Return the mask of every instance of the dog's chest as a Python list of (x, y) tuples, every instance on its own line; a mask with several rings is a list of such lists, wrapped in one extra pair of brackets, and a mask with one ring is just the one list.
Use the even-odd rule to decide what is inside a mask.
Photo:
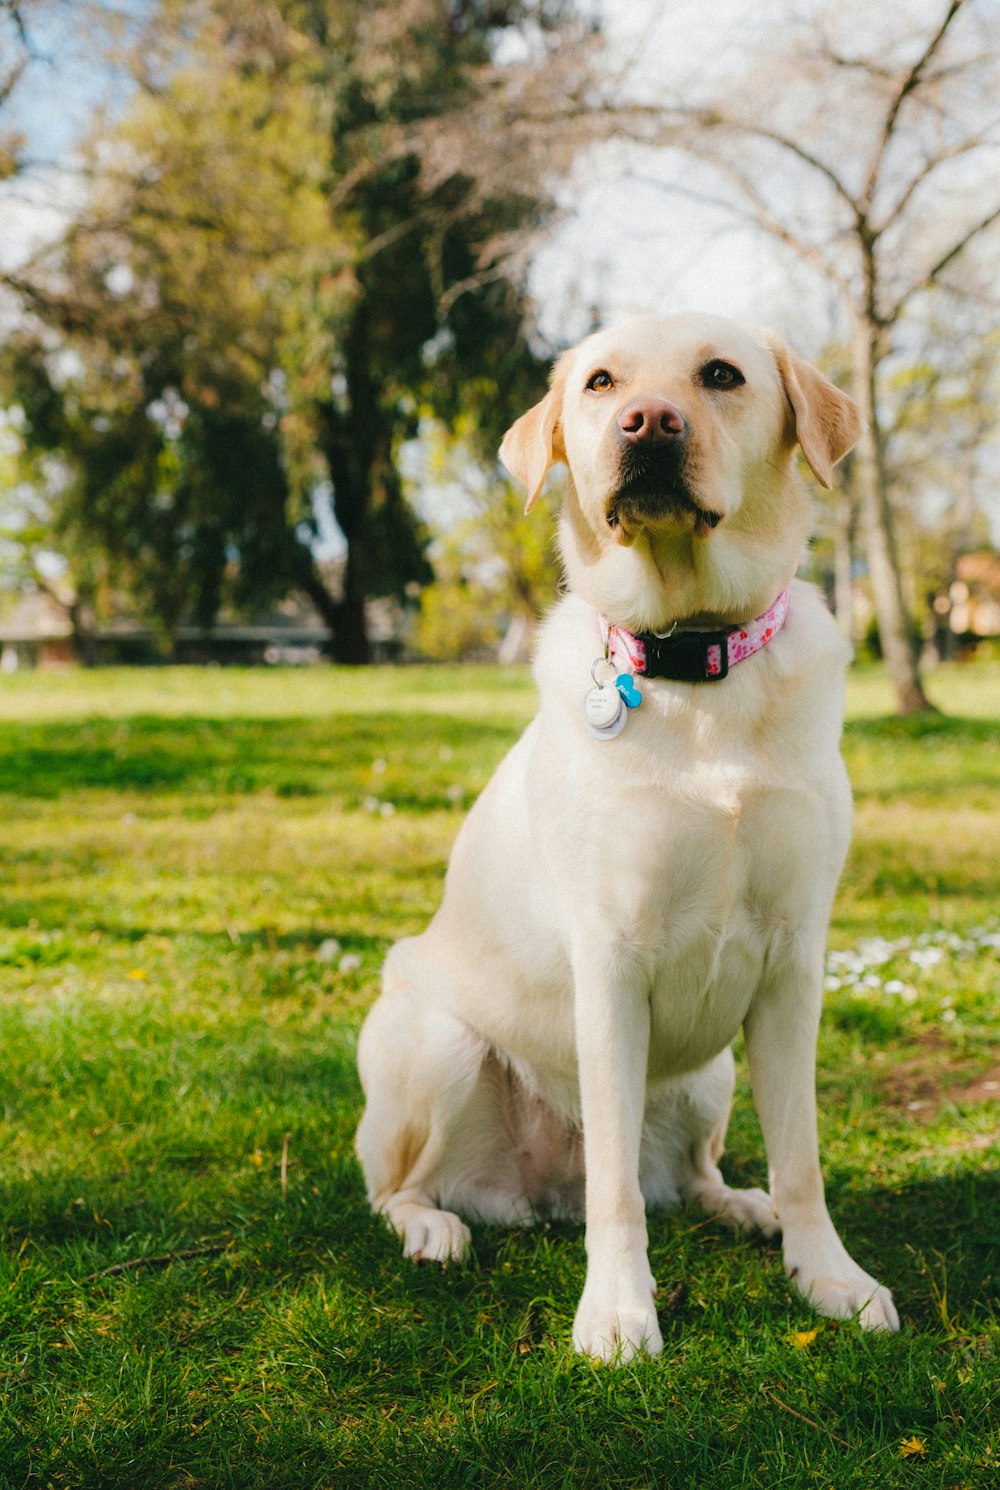
[(618, 797), (614, 848), (601, 871), (603, 912), (619, 958), (638, 972), (650, 990), (652, 1018), (650, 1076), (670, 1076), (704, 1063), (735, 1036), (766, 971), (791, 955), (802, 929), (812, 924), (817, 896), (832, 892), (842, 849), (830, 852), (832, 820), (828, 802), (799, 783), (767, 782), (752, 772), (716, 770), (679, 774), (670, 788), (627, 790)]

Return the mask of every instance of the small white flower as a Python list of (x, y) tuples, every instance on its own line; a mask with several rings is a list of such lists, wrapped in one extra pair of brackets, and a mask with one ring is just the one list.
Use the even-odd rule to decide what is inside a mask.
[(332, 962), (339, 956), (342, 950), (341, 945), (335, 938), (328, 938), (323, 940), (316, 952), (316, 960), (322, 962)]
[(348, 974), (357, 971), (361, 965), (361, 958), (358, 954), (348, 953), (341, 958), (338, 964), (338, 971), (343, 974)]
[(931, 968), (944, 960), (944, 952), (938, 947), (927, 946), (910, 951), (910, 962), (923, 969)]
[(396, 812), (396, 808), (395, 804), (389, 801), (384, 801), (379, 804), (378, 812), (381, 817), (386, 818), (393, 816)]

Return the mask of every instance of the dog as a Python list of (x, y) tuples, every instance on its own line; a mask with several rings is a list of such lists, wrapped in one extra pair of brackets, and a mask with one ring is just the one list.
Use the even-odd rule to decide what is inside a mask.
[[(592, 335), (557, 361), (546, 396), (507, 431), (499, 457), (535, 503), (551, 466), (564, 462), (570, 473), (558, 531), (567, 588), (541, 629), (535, 664), (540, 710), (475, 804), (454, 843), (441, 906), (425, 933), (398, 942), (385, 960), (383, 987), (360, 1032), (359, 1067), (366, 1103), (356, 1142), (371, 1204), (402, 1237), (405, 1256), (445, 1263), (466, 1254), (469, 1220), (523, 1227), (543, 1215), (585, 1219), (586, 1279), (572, 1329), (576, 1351), (614, 1363), (663, 1349), (647, 1252), (646, 1208), (692, 1199), (736, 1228), (782, 1238), (785, 1270), (818, 1312), (875, 1330), (899, 1329), (891, 1294), (849, 1257), (827, 1212), (818, 1154), (814, 1063), (829, 912), (850, 839), (851, 795), (839, 748), (848, 649), (817, 590), (794, 577), (810, 530), (810, 497), (794, 466), (796, 445), (822, 486), (862, 431), (856, 404), (772, 333), (713, 316), (684, 315), (635, 319)], [(734, 1087), (733, 1039), (741, 1028), (768, 1159), (770, 1191), (729, 1188), (719, 1168)]]

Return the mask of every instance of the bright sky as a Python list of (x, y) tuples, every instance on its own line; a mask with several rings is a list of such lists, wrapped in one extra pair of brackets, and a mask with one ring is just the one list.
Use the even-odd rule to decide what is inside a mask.
[[(720, 313), (757, 318), (787, 296), (787, 267), (777, 262), (772, 247), (756, 235), (721, 233), (721, 217), (670, 196), (648, 181), (628, 179), (615, 164), (595, 159), (582, 162), (563, 195), (570, 219), (540, 251), (533, 281), (541, 306), (541, 325), (547, 339), (563, 344), (588, 322), (594, 305), (613, 317), (639, 310), (712, 308)], [(59, 230), (80, 199), (81, 186), (71, 169), (73, 147), (97, 107), (114, 108), (122, 99), (122, 79), (93, 65), (94, 47), (80, 31), (71, 4), (44, 9), (32, 35), (41, 53), (52, 60), (36, 63), (29, 86), (18, 89), (3, 115), (6, 123), (27, 133), (32, 160), (40, 164), (28, 177), (0, 185), (0, 265), (11, 267)], [(693, 0), (603, 0), (606, 35), (636, 84), (647, 85), (664, 65), (675, 71), (680, 56), (696, 68), (709, 52), (715, 77), (739, 58), (748, 33), (759, 35), (785, 7), (785, 0), (720, 0), (710, 8)], [(145, 0), (120, 0), (121, 8), (140, 8)]]
[[(545, 339), (564, 346), (589, 327), (596, 313), (604, 321), (639, 312), (702, 309), (773, 324), (807, 355), (815, 354), (828, 339), (833, 318), (831, 297), (801, 265), (760, 233), (735, 226), (731, 216), (668, 189), (678, 177), (677, 164), (612, 142), (578, 161), (571, 178), (559, 191), (566, 216), (537, 251), (531, 279)], [(833, 17), (834, 41), (846, 51), (870, 41), (873, 27), (885, 32), (885, 46), (904, 57), (913, 21), (923, 33), (944, 14), (946, 0), (894, 0), (893, 7), (874, 7), (864, 0), (800, 0), (580, 0), (602, 7), (610, 68), (617, 68), (628, 89), (657, 100), (677, 85), (688, 100), (730, 78), (735, 91), (748, 56), (768, 59), (787, 30), (789, 14), (807, 19), (821, 8)], [(53, 2), (35, 36), (52, 61), (39, 63), (4, 115), (4, 123), (25, 128), (34, 159), (61, 165), (0, 186), (0, 263), (11, 265), (58, 227), (79, 198), (81, 184), (71, 171), (72, 146), (98, 104), (114, 112), (125, 96), (121, 78), (93, 65), (94, 48), (76, 22), (81, 13), (74, 0)], [(1000, 10), (1000, 0), (967, 0), (966, 20)], [(107, 0), (123, 13), (140, 14), (150, 0)], [(830, 131), (851, 127), (849, 121), (830, 119)], [(688, 168), (683, 182), (697, 185)]]

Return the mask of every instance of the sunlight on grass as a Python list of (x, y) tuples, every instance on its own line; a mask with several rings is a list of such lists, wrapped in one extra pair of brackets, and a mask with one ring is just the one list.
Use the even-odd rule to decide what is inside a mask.
[[(925, 679), (928, 698), (945, 714), (971, 718), (1000, 720), (1000, 664), (971, 662), (943, 665), (928, 672)], [(883, 667), (859, 666), (852, 670), (849, 681), (848, 700), (848, 717), (853, 718), (872, 718), (892, 714), (895, 707), (893, 691)]]
[[(6, 881), (0, 944), (3, 1146), (0, 1162), (0, 1484), (205, 1490), (323, 1487), (829, 1486), (986, 1485), (1000, 1452), (991, 1422), (998, 1354), (997, 1017), (1000, 668), (935, 673), (931, 693), (949, 713), (931, 721), (895, 721), (882, 675), (855, 675), (844, 747), (857, 799), (855, 841), (834, 914), (819, 1075), (820, 1115), (831, 1205), (851, 1249), (894, 1287), (907, 1327), (891, 1341), (817, 1318), (790, 1290), (777, 1254), (684, 1210), (650, 1218), (650, 1253), (660, 1286), (665, 1357), (611, 1374), (574, 1359), (565, 1343), (585, 1267), (580, 1228), (563, 1225), (510, 1234), (479, 1227), (472, 1264), (443, 1273), (411, 1267), (366, 1206), (351, 1145), (360, 1104), (353, 1043), (389, 943), (423, 926), (437, 904), (450, 846), (469, 805), (534, 708), (530, 675), (486, 669), (93, 672), (0, 681), (0, 842)], [(759, 1133), (742, 1079), (725, 1164), (734, 1183), (766, 1182)]]

